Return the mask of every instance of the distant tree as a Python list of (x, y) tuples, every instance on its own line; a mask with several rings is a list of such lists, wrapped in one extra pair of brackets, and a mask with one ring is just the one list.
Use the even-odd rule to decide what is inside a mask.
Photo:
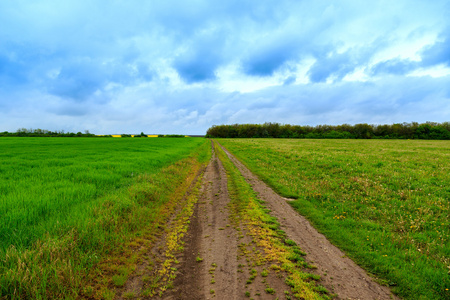
[(0, 133), (0, 136), (24, 137), (82, 137), (80, 136), (87, 137), (96, 137), (96, 135), (91, 133), (87, 130), (86, 129), (85, 134), (78, 132), (77, 133), (69, 132), (65, 133), (64, 130), (58, 131), (54, 131), (54, 132), (47, 130), (38, 128), (36, 129), (32, 129), (20, 128), (15, 132), (11, 132), (13, 133), (6, 132)]
[(278, 123), (269, 123), (267, 122), (261, 125), (255, 124), (213, 125), (207, 132), (207, 137), (230, 138), (264, 138), (262, 137), (276, 138), (280, 137), (287, 138), (356, 138), (361, 139), (382, 138), (387, 139), (391, 138), (402, 139), (450, 139), (450, 123), (446, 122), (441, 124), (434, 122), (427, 122), (423, 124), (418, 124), (417, 122), (407, 123), (397, 123), (390, 125), (370, 125), (365, 123), (352, 125), (347, 124), (337, 125), (318, 125), (314, 127), (310, 126), (290, 125), (282, 125)]

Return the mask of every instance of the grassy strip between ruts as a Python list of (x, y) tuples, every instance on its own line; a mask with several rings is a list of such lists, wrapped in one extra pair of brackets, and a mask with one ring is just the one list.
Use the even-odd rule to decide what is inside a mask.
[(159, 172), (150, 174), (136, 174), (130, 185), (106, 194), (99, 199), (96, 206), (88, 213), (92, 216), (89, 222), (85, 222), (59, 235), (47, 235), (39, 239), (26, 249), (8, 248), (1, 262), (1, 297), (8, 299), (72, 299), (82, 297), (105, 299), (114, 297), (115, 289), (123, 285), (140, 259), (139, 249), (151, 247), (159, 236), (163, 233), (168, 220), (175, 210), (178, 201), (182, 199), (200, 169), (209, 159), (209, 144), (205, 141), (191, 151), (191, 155), (162, 168)]
[(450, 191), (448, 184), (450, 177), (450, 143), (443, 141), (421, 141), (303, 140), (271, 139), (237, 139), (219, 141), (257, 175), (285, 197), (292, 197), (298, 200), (290, 202), (300, 213), (309, 218), (318, 229), (368, 271), (383, 279), (381, 283), (389, 285), (395, 293), (408, 299), (449, 299), (450, 295), (450, 220)]
[[(292, 294), (285, 290), (286, 298), (311, 299), (331, 299), (326, 289), (315, 282), (319, 276), (304, 272), (305, 269), (315, 267), (308, 265), (302, 257), (305, 253), (291, 240), (287, 239), (285, 233), (281, 230), (276, 218), (272, 217), (262, 201), (257, 196), (251, 186), (247, 183), (238, 170), (229, 159), (221, 148), (215, 143), (216, 151), (226, 170), (228, 179), (228, 187), (231, 200), (229, 208), (231, 221), (239, 232), (239, 239), (243, 238), (243, 228), (253, 240), (248, 244), (242, 243), (239, 246), (241, 254), (251, 261), (249, 266), (251, 277), (246, 283), (250, 285), (258, 273), (250, 267), (263, 266), (268, 266), (261, 271), (261, 276), (266, 277), (269, 272), (275, 272), (280, 277), (285, 277), (286, 284), (290, 286)], [(272, 287), (267, 286), (265, 292), (272, 294), (276, 292)], [(245, 296), (250, 296), (248, 290)], [(263, 249), (262, 253), (256, 248)]]

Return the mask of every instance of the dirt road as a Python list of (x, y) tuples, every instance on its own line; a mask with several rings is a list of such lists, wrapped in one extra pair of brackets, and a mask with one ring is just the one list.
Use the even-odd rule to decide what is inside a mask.
[[(281, 272), (267, 271), (270, 267), (255, 260), (256, 255), (262, 255), (263, 251), (257, 247), (244, 227), (236, 228), (231, 221), (229, 208), (230, 196), (228, 192), (227, 175), (220, 158), (214, 152), (212, 158), (203, 175), (199, 198), (190, 220), (189, 228), (184, 237), (184, 251), (177, 256), (178, 263), (176, 276), (171, 289), (167, 289), (162, 295), (162, 299), (295, 299)], [(316, 266), (315, 270), (307, 270), (322, 276), (318, 283), (326, 288), (329, 292), (326, 297), (338, 299), (396, 299), (389, 289), (374, 282), (370, 276), (352, 261), (346, 257), (344, 253), (334, 246), (321, 234), (314, 229), (306, 219), (293, 210), (286, 199), (280, 196), (255, 176), (241, 163), (224, 148), (228, 156), (267, 207), (271, 210), (270, 214), (277, 218), (288, 238), (294, 241), (306, 253), (305, 260)]]

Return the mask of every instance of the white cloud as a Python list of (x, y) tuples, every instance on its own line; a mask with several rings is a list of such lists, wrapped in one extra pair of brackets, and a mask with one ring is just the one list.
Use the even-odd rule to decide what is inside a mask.
[(149, 130), (153, 133), (204, 133), (210, 125), (232, 122), (267, 122), (315, 124), (335, 122), (340, 123), (364, 122), (447, 121), (450, 111), (447, 104), (450, 68), (449, 50), (449, 1), (388, 1), (366, 2), (321, 0), (312, 2), (282, 1), (249, 2), (235, 1), (180, 1), (148, 2), (72, 1), (56, 2), (48, 1), (1, 2), (0, 55), (0, 131), (27, 127), (108, 133), (139, 132)]

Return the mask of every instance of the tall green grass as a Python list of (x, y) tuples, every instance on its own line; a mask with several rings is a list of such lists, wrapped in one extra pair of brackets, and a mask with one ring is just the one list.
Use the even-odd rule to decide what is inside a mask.
[(210, 145), (203, 139), (194, 138), (178, 139), (97, 139), (81, 138), (77, 139), (39, 138), (0, 138), (0, 295), (9, 298), (23, 298), (42, 299), (75, 296), (90, 268), (104, 256), (147, 227), (158, 223), (161, 209), (175, 191), (198, 165), (207, 161)]
[(330, 239), (370, 272), (381, 278), (381, 282), (392, 287), (394, 292), (408, 299), (450, 299), (450, 277), (450, 143), (443, 141), (306, 140), (258, 139), (227, 139), (219, 141), (246, 164), (250, 169), (284, 196), (298, 199), (291, 204), (301, 213), (306, 216)]

